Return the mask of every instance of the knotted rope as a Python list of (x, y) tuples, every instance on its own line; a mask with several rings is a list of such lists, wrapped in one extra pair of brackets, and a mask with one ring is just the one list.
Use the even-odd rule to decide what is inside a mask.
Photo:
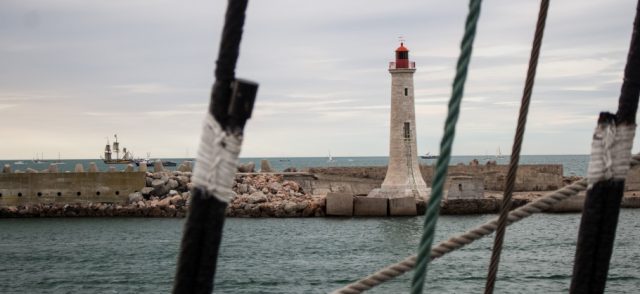
[[(573, 196), (587, 189), (587, 180), (583, 179), (572, 184), (550, 193), (510, 212), (507, 218), (507, 225), (510, 225), (534, 214), (543, 212), (556, 204)], [(416, 265), (417, 255), (411, 255), (401, 261), (383, 268), (368, 276), (334, 291), (331, 293), (350, 294), (356, 294), (361, 293), (399, 276), (413, 269)], [(477, 240), (494, 232), (497, 228), (498, 218), (494, 218), (466, 232), (454, 236), (445, 241), (441, 242), (430, 250), (430, 260), (442, 257), (446, 254), (461, 248)], [(631, 167), (640, 165), (640, 154), (637, 154), (631, 158)]]
[(459, 114), (460, 106), (463, 95), (467, 73), (472, 51), (472, 47), (476, 32), (476, 27), (480, 12), (481, 0), (470, 0), (469, 5), (469, 12), (467, 16), (464, 36), (461, 43), (461, 52), (457, 63), (456, 74), (453, 85), (452, 95), (448, 107), (448, 112), (445, 124), (444, 133), (441, 143), (439, 156), (433, 181), (432, 192), (427, 207), (423, 233), (418, 250), (417, 264), (415, 273), (412, 282), (412, 288), (411, 292), (415, 294), (422, 293), (424, 282), (426, 278), (427, 266), (430, 259), (428, 255), (432, 245), (443, 192), (443, 188), (447, 173), (456, 126)]
[(512, 198), (519, 161), (521, 148), (525, 129), (530, 102), (538, 61), (539, 54), (546, 21), (547, 13), (549, 4), (549, 0), (542, 0), (540, 6), (539, 12), (527, 74), (527, 76), (523, 93), (516, 131), (510, 159), (510, 163), (507, 175), (504, 193), (497, 227), (485, 289), (485, 294), (493, 293), (495, 284), (506, 227), (508, 213), (511, 209), (512, 205)]

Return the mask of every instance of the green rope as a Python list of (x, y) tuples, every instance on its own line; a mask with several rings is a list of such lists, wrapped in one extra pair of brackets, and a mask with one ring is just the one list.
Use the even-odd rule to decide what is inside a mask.
[(448, 107), (448, 112), (445, 124), (444, 133), (440, 147), (440, 154), (436, 166), (436, 171), (433, 179), (431, 196), (429, 200), (425, 216), (425, 220), (423, 232), (420, 242), (412, 285), (411, 294), (422, 294), (432, 245), (443, 192), (444, 183), (447, 176), (448, 166), (450, 161), (452, 144), (455, 136), (455, 129), (459, 114), (460, 106), (464, 90), (467, 73), (472, 51), (472, 46), (476, 32), (476, 27), (480, 12), (481, 0), (470, 0), (469, 5), (469, 13), (466, 20), (465, 31), (461, 44), (461, 52), (457, 63), (456, 74), (453, 85), (452, 93)]

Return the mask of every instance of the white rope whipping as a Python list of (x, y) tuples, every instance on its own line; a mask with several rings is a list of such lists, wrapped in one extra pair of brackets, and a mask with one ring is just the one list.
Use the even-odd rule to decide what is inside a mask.
[(222, 201), (229, 202), (236, 194), (231, 190), (237, 169), (238, 158), (241, 147), (242, 137), (238, 135), (229, 134), (223, 130), (219, 124), (211, 114), (207, 114), (204, 121), (203, 129), (192, 180), (195, 186), (201, 187), (207, 190), (212, 195)]
[(612, 179), (621, 180), (625, 179), (630, 167), (631, 153), (636, 125), (624, 125), (616, 126), (610, 123), (605, 124), (598, 124), (593, 135), (591, 155), (587, 176), (589, 188), (599, 181)]

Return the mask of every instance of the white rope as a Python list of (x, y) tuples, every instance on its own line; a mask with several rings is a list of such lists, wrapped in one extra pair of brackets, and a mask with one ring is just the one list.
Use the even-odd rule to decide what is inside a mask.
[[(579, 193), (587, 188), (587, 180), (583, 179), (570, 185), (548, 194), (510, 212), (508, 216), (508, 225), (512, 224), (536, 213), (544, 211), (556, 204), (566, 199)], [(331, 293), (358, 294), (370, 289), (407, 272), (414, 268), (417, 255), (414, 254), (397, 263), (388, 266), (372, 274)], [(463, 247), (479, 239), (492, 233), (497, 229), (497, 217), (464, 233), (456, 235), (440, 243), (432, 248), (430, 255), (432, 260), (443, 256), (448, 253)], [(640, 153), (631, 158), (631, 167), (640, 164)]]
[(626, 125), (616, 126), (610, 123), (600, 124), (596, 127), (593, 137), (590, 162), (589, 164), (587, 176), (589, 187), (593, 186), (597, 182), (610, 179), (621, 180), (625, 180), (630, 166), (631, 150), (635, 133), (635, 125)]
[(219, 200), (227, 202), (236, 194), (231, 190), (237, 169), (238, 157), (242, 140), (241, 136), (226, 133), (211, 114), (207, 114), (205, 118), (202, 134), (193, 174), (192, 181), (195, 186), (202, 187)]

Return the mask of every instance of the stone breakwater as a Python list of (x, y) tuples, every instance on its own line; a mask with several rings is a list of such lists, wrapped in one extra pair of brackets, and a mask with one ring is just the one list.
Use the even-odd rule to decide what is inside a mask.
[[(191, 195), (190, 191), (192, 187), (191, 178), (192, 173), (188, 171), (160, 171), (146, 174), (144, 187), (137, 192), (129, 194), (127, 204), (93, 202), (91, 203), (43, 203), (14, 206), (0, 207), (0, 217), (109, 217), (113, 216), (130, 217), (184, 217), (188, 211)], [(303, 190), (297, 182), (285, 180), (281, 175), (267, 174), (254, 174), (246, 175), (238, 174), (234, 180), (233, 191), (237, 194), (230, 202), (225, 214), (230, 217), (303, 217), (324, 216), (325, 206), (325, 195), (310, 195)]]

